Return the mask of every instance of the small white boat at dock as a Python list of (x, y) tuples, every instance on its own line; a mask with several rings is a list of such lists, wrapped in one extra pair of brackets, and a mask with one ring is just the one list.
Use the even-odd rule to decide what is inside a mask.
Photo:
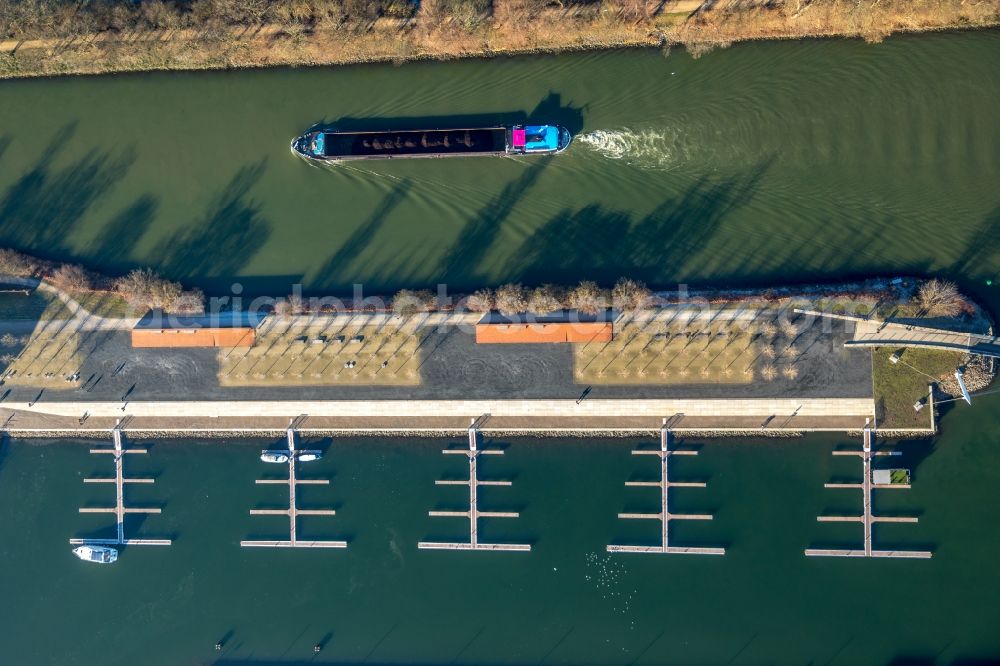
[(297, 458), (300, 462), (306, 462), (315, 461), (321, 459), (322, 455), (321, 451), (313, 451), (303, 451), (298, 453)]
[(268, 463), (274, 463), (281, 464), (289, 462), (289, 456), (287, 452), (281, 451), (268, 451), (264, 450), (260, 457), (261, 461)]
[(73, 553), (81, 560), (102, 564), (108, 564), (113, 563), (117, 560), (118, 552), (115, 548), (105, 546), (87, 545), (85, 544), (73, 549)]

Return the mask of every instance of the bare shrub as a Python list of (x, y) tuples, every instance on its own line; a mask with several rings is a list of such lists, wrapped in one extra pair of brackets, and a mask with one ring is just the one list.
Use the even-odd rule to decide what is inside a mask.
[[(131, 307), (141, 309), (161, 309), (165, 311), (173, 311), (177, 302), (181, 299), (185, 292), (180, 284), (162, 278), (150, 269), (136, 269), (117, 279), (114, 284), (114, 290), (124, 298)], [(200, 294), (200, 292), (188, 292), (192, 294)]]
[(762, 347), (761, 352), (762, 355), (767, 358), (775, 358), (776, 354), (775, 350), (772, 345), (767, 344)]
[(465, 300), (465, 308), (474, 312), (487, 312), (491, 310), (495, 307), (495, 298), (493, 292), (488, 289), (480, 289), (467, 297)]
[(549, 313), (562, 308), (564, 303), (565, 295), (564, 290), (557, 286), (548, 284), (535, 288), (531, 293), (528, 300), (528, 307), (530, 311), (541, 314)]
[(293, 314), (303, 314), (306, 310), (306, 303), (300, 294), (291, 294), (286, 299)]
[(925, 313), (929, 316), (955, 317), (963, 310), (964, 300), (961, 296), (956, 285), (950, 281), (932, 279), (922, 284), (918, 293), (918, 300)]
[(789, 365), (782, 369), (782, 373), (787, 379), (792, 380), (797, 379), (799, 372), (797, 367)]
[(203, 292), (197, 288), (191, 290), (183, 291), (174, 301), (170, 309), (174, 312), (180, 314), (200, 314), (205, 312), (205, 300)]
[(777, 327), (771, 322), (764, 322), (758, 326), (758, 331), (763, 337), (767, 338), (771, 338), (775, 336), (777, 332)]
[(92, 287), (92, 280), (90, 274), (81, 266), (74, 264), (63, 264), (50, 276), (49, 281), (57, 287), (68, 292), (78, 292), (89, 291)]
[(649, 305), (652, 298), (652, 292), (641, 282), (627, 278), (622, 278), (617, 281), (612, 290), (611, 297), (613, 307), (622, 311), (637, 311), (645, 308)]
[(403, 289), (396, 293), (392, 300), (392, 306), (393, 310), (397, 315), (404, 316), (411, 316), (420, 312), (427, 311), (434, 303), (434, 295), (430, 292), (426, 290), (412, 291), (414, 290)]
[(8, 347), (12, 347), (16, 345), (18, 341), (17, 337), (12, 334), (8, 332), (0, 336), (0, 346)]
[(605, 291), (592, 281), (582, 281), (579, 285), (570, 291), (568, 297), (568, 303), (570, 307), (586, 314), (595, 314), (600, 311), (607, 309), (608, 301)]
[(770, 364), (766, 364), (761, 370), (761, 375), (765, 380), (770, 381), (774, 380), (777, 375), (777, 371), (774, 365)]
[(275, 301), (273, 308), (273, 313), (281, 317), (286, 317), (291, 315), (292, 311), (292, 304), (285, 298), (280, 298)]
[(526, 289), (520, 284), (504, 284), (496, 290), (495, 299), (497, 309), (502, 313), (506, 315), (512, 315), (525, 312), (528, 308), (528, 294)]
[(0, 274), (10, 276), (23, 277), (33, 275), (39, 267), (39, 264), (32, 258), (10, 249), (0, 249)]

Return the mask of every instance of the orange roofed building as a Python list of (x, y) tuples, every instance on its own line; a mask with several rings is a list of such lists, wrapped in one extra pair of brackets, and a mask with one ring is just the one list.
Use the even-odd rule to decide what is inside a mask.
[(146, 316), (131, 332), (132, 348), (217, 348), (252, 347), (256, 339), (256, 322), (240, 313), (226, 313), (213, 316), (179, 317), (162, 315), (154, 312)]
[(252, 347), (255, 341), (255, 329), (247, 326), (237, 328), (162, 328), (158, 329), (146, 328), (132, 330), (132, 348), (223, 347)]
[(476, 344), (525, 344), (611, 342), (613, 338), (613, 323), (610, 319), (610, 314), (587, 317), (573, 312), (571, 317), (565, 313), (552, 315), (525, 317), (509, 317), (489, 312), (476, 326)]

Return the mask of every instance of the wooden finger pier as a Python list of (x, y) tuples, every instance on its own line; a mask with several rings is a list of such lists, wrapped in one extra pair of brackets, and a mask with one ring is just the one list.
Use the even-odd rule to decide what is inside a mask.
[(297, 429), (305, 419), (304, 415), (292, 420), (286, 432), (288, 460), (288, 479), (258, 479), (254, 482), (260, 485), (287, 484), (289, 495), (289, 509), (250, 509), (250, 515), (286, 515), (289, 520), (289, 540), (242, 540), (239, 544), (243, 547), (299, 548), (347, 548), (347, 542), (342, 540), (302, 540), (298, 538), (297, 527), (298, 517), (310, 515), (321, 516), (333, 516), (336, 512), (332, 509), (300, 509), (297, 505), (296, 489), (298, 485), (329, 485), (329, 479), (301, 479), (297, 477), (296, 464), (298, 456), (306, 453), (317, 454), (322, 452), (307, 450), (297, 450), (296, 445)]
[(468, 457), (469, 467), (469, 480), (436, 480), (435, 485), (467, 485), (469, 490), (469, 511), (429, 511), (429, 516), (440, 517), (464, 517), (469, 520), (470, 530), (469, 542), (418, 542), (418, 549), (449, 550), (531, 551), (530, 544), (515, 544), (485, 543), (480, 541), (478, 535), (478, 523), (480, 518), (518, 518), (519, 512), (481, 511), (478, 506), (478, 486), (511, 486), (513, 482), (502, 480), (482, 480), (478, 478), (477, 460), (480, 455), (502, 455), (504, 451), (496, 449), (479, 449), (477, 442), (479, 435), (476, 419), (468, 429), (468, 449), (445, 449), (442, 454), (451, 455), (464, 455)]
[(124, 491), (125, 484), (153, 484), (154, 478), (124, 478), (124, 454), (145, 454), (148, 450), (137, 448), (124, 449), (123, 430), (125, 424), (119, 419), (112, 431), (113, 448), (94, 448), (89, 451), (93, 454), (110, 454), (114, 455), (115, 474), (114, 478), (85, 478), (83, 483), (103, 483), (114, 484), (116, 489), (116, 503), (114, 507), (80, 507), (79, 513), (115, 513), (117, 528), (116, 539), (103, 538), (70, 539), (70, 545), (102, 545), (106, 546), (123, 545), (171, 545), (171, 539), (142, 539), (126, 538), (124, 528), (124, 519), (126, 514), (161, 514), (161, 508), (138, 508), (125, 506)]
[(669, 490), (673, 487), (705, 488), (705, 482), (678, 482), (669, 480), (669, 457), (680, 455), (690, 456), (699, 455), (696, 450), (676, 450), (672, 448), (673, 436), (665, 418), (661, 431), (660, 446), (659, 450), (641, 449), (633, 450), (631, 455), (645, 455), (658, 456), (660, 460), (660, 479), (656, 481), (626, 481), (624, 485), (632, 487), (650, 487), (659, 489), (661, 508), (658, 513), (618, 513), (620, 519), (646, 519), (659, 520), (661, 524), (660, 544), (652, 546), (628, 545), (607, 545), (608, 553), (644, 553), (710, 555), (725, 555), (725, 549), (714, 547), (695, 547), (670, 545), (669, 532), (669, 523), (674, 520), (712, 520), (713, 516), (709, 514), (680, 514), (671, 512), (669, 506)]
[(887, 550), (877, 550), (873, 548), (872, 528), (875, 523), (918, 523), (918, 517), (905, 517), (875, 516), (872, 512), (872, 497), (874, 489), (908, 489), (910, 484), (874, 484), (872, 476), (872, 458), (876, 456), (896, 456), (902, 454), (897, 451), (874, 451), (875, 432), (869, 421), (865, 426), (863, 433), (863, 447), (861, 451), (833, 450), (833, 456), (857, 456), (861, 458), (863, 467), (863, 478), (861, 483), (826, 483), (825, 488), (852, 489), (861, 489), (863, 502), (863, 512), (861, 516), (820, 516), (816, 519), (820, 522), (860, 522), (863, 526), (863, 549), (805, 549), (806, 556), (902, 558), (926, 559), (933, 557), (931, 551)]

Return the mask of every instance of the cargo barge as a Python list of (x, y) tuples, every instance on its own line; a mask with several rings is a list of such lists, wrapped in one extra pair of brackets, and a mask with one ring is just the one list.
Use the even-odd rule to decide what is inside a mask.
[(568, 130), (556, 125), (515, 125), (503, 127), (351, 132), (330, 129), (309, 131), (292, 141), (291, 148), (294, 153), (307, 159), (328, 162), (370, 159), (412, 158), (430, 158), (460, 156), (501, 156), (553, 154), (561, 152), (570, 144), (572, 138)]

